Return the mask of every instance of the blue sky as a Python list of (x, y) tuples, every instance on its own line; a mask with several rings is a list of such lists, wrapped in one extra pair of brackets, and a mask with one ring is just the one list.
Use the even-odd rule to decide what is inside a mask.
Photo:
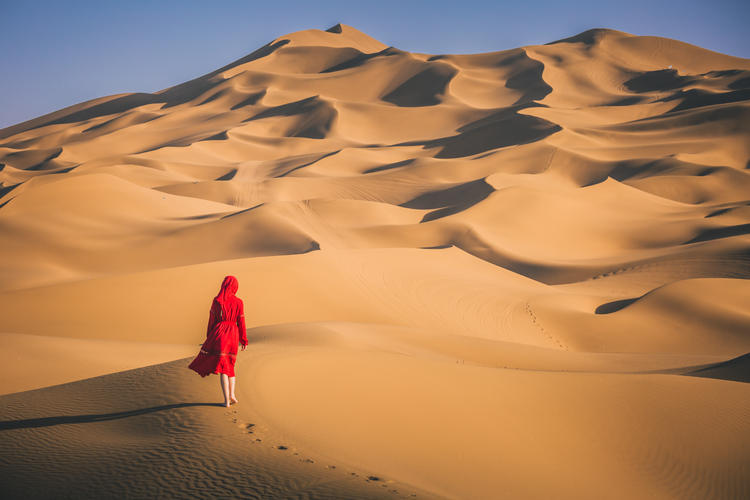
[(342, 21), (386, 43), (408, 51), (431, 53), (470, 53), (494, 51), (560, 39), (594, 27), (605, 27), (642, 35), (665, 36), (740, 57), (750, 58), (750, 36), (746, 35), (750, 12), (750, 2), (735, 0), (698, 1), (692, 0), (609, 0), (569, 2), (548, 0), (504, 1), (439, 0), (257, 1), (222, 0), (208, 1), (141, 1), (22, 1), (0, 0), (0, 38), (2, 73), (0, 80), (0, 129), (88, 99), (123, 92), (153, 92), (204, 74), (248, 53), (283, 34), (309, 28), (325, 29)]

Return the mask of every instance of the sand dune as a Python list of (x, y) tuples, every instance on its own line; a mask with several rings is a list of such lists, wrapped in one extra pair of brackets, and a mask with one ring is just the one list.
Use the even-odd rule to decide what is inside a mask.
[(242, 409), (226, 410), (210, 402), (215, 384), (188, 382), (184, 376), (185, 360), (174, 362), (2, 397), (0, 432), (4, 436), (0, 443), (0, 473), (4, 496), (11, 498), (37, 498), (90, 496), (100, 498), (128, 497), (277, 498), (313, 497), (318, 498), (412, 498), (419, 490), (385, 477), (369, 480), (369, 472), (299, 450), (281, 434), (264, 426), (246, 404)]
[[(489, 368), (480, 364), (396, 351), (371, 348), (347, 349), (320, 346), (298, 347), (281, 359), (259, 360), (248, 376), (258, 376), (259, 402), (267, 417), (314, 449), (323, 449), (352, 463), (365, 464), (452, 498), (481, 497), (542, 498), (554, 491), (557, 498), (634, 497), (735, 497), (747, 493), (747, 461), (742, 458), (748, 443), (741, 436), (747, 424), (746, 388), (740, 383), (714, 380), (702, 387), (695, 378), (664, 375), (569, 373)], [(693, 438), (696, 432), (704, 433), (700, 441)], [(305, 377), (290, 376), (290, 372), (304, 373)]]
[[(231, 475), (230, 496), (522, 498), (741, 498), (750, 494), (747, 362), (750, 333), (750, 62), (672, 40), (599, 29), (547, 44), (483, 54), (437, 55), (410, 53), (381, 43), (347, 25), (288, 34), (209, 74), (158, 92), (121, 94), (88, 101), (0, 131), (0, 342), (12, 358), (3, 369), (0, 445), (21, 457), (1, 469), (13, 495), (44, 497), (51, 487), (75, 496), (176, 496), (201, 487), (211, 497)], [(237, 275), (246, 306), (251, 348), (240, 356), (239, 383), (244, 403), (233, 412), (195, 404), (216, 401), (215, 379), (201, 380), (184, 369), (185, 360), (203, 339), (209, 303), (224, 274)], [(251, 422), (299, 456), (252, 444), (240, 422)], [(31, 486), (23, 477), (46, 466), (55, 472)], [(206, 438), (220, 440), (227, 454), (198, 445)], [(154, 393), (156, 375), (170, 381), (167, 393)], [(86, 485), (80, 482), (82, 470), (95, 471)], [(144, 473), (149, 463), (159, 463), (158, 474)]]

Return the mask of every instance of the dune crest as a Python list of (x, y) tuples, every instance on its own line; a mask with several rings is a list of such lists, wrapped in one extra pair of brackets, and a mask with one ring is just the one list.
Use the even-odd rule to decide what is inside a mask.
[[(129, 391), (138, 402), (151, 390), (140, 377), (162, 372), (181, 384), (164, 401), (108, 410), (120, 423), (101, 424), (103, 434), (162, 449), (127, 423), (148, 408), (155, 429), (177, 418), (206, 433), (196, 419), (206, 408), (183, 408), (181, 398), (210, 397), (204, 382), (163, 363), (183, 356), (202, 341), (210, 299), (225, 273), (238, 276), (252, 345), (239, 366), (244, 401), (252, 401), (252, 418), (299, 448), (375, 476), (364, 485), (316, 471), (299, 483), (290, 464), (235, 448), (231, 455), (276, 471), (257, 480), (280, 495), (396, 497), (408, 489), (447, 498), (496, 498), (500, 490), (512, 498), (738, 498), (750, 496), (747, 356), (750, 347), (750, 62), (672, 40), (598, 28), (547, 44), (480, 54), (417, 54), (392, 47), (340, 23), (326, 30), (305, 30), (286, 35), (208, 74), (157, 92), (121, 94), (94, 99), (0, 130), (0, 344), (14, 357), (0, 390), (6, 403), (0, 428), (30, 461), (37, 452), (26, 436), (79, 443), (80, 427), (100, 425), (85, 419), (37, 429), (47, 416), (28, 413), (19, 402), (26, 395), (38, 402), (94, 393), (96, 405), (114, 405), (100, 394), (133, 378), (141, 381)], [(37, 376), (21, 380), (17, 367), (40, 368)], [(89, 356), (98, 359), (88, 367), (65, 364)], [(139, 371), (71, 382), (129, 368)], [(379, 475), (408, 488), (395, 493)], [(233, 426), (214, 420), (229, 440)], [(192, 443), (175, 437), (175, 451)]]

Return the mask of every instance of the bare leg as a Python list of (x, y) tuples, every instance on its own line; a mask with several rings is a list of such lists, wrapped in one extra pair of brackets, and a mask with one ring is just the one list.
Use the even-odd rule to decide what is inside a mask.
[(229, 377), (229, 395), (231, 403), (238, 403), (238, 401), (235, 395), (235, 385), (236, 377)]
[(229, 379), (228, 375), (222, 373), (220, 376), (220, 382), (224, 399), (224, 406), (229, 408), (230, 404)]

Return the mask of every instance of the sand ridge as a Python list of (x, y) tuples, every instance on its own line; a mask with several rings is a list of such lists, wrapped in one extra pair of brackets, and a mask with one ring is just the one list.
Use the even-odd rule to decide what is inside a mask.
[[(8, 374), (24, 367), (44, 367), (34, 379), (3, 375), (0, 392), (41, 402), (74, 387), (81, 398), (89, 388), (63, 385), (48, 392), (18, 392), (137, 367), (128, 377), (146, 377), (149, 370), (169, 373), (181, 389), (159, 404), (177, 404), (209, 383), (162, 363), (188, 355), (204, 336), (208, 304), (225, 273), (237, 276), (246, 306), (251, 350), (242, 354), (239, 382), (254, 418), (304, 452), (412, 486), (414, 492), (451, 498), (741, 498), (749, 493), (747, 353), (750, 352), (750, 60), (723, 55), (667, 38), (641, 37), (602, 28), (543, 45), (472, 55), (411, 53), (390, 47), (345, 24), (278, 37), (262, 48), (213, 72), (156, 93), (120, 94), (88, 101), (0, 131), (0, 342), (15, 357)], [(315, 498), (349, 491), (345, 483), (333, 482), (330, 490), (299, 489)], [(44, 430), (64, 442), (78, 442), (62, 426)], [(116, 378), (91, 379), (91, 389), (103, 392)], [(5, 420), (26, 418), (17, 404), (2, 414)], [(95, 356), (97, 363), (72, 367), (65, 364)], [(124, 431), (116, 427), (101, 429), (109, 437)], [(211, 408), (169, 410), (206, 413)], [(262, 480), (271, 489), (283, 479)]]

